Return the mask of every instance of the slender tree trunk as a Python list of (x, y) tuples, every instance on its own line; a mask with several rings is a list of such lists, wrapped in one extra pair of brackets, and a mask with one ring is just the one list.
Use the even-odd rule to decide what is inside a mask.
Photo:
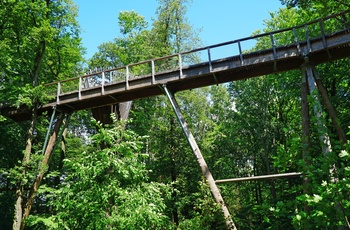
[[(172, 195), (171, 193), (172, 199), (172, 219), (174, 223), (178, 226), (179, 222), (178, 212), (176, 206), (177, 195), (176, 190), (176, 185), (175, 183), (177, 179), (176, 166), (175, 158), (175, 154), (174, 147), (173, 138), (171, 138), (170, 151), (170, 171), (173, 190)], [(173, 133), (174, 131), (174, 119), (172, 116), (170, 123), (171, 126), (170, 133)]]
[[(22, 162), (23, 169), (22, 173), (24, 177), (25, 177), (27, 173), (27, 169), (26, 166), (30, 160), (31, 153), (32, 147), (32, 142), (34, 138), (34, 133), (36, 125), (37, 119), (37, 105), (35, 104), (32, 110), (32, 118), (30, 126), (28, 130), (26, 145)], [(15, 209), (13, 226), (13, 230), (19, 230), (21, 226), (22, 222), (23, 208), (23, 199), (25, 196), (25, 190), (24, 188), (25, 184), (21, 181), (19, 184), (18, 188), (16, 191), (16, 198)]]
[[(66, 156), (66, 147), (67, 133), (68, 131), (67, 126), (65, 126), (63, 131), (62, 134), (60, 154), (60, 159), (58, 165), (58, 169), (60, 172), (63, 168), (64, 163), (63, 163)], [(58, 177), (55, 177), (55, 184), (58, 185), (60, 184), (60, 176), (56, 176)]]
[[(260, 194), (261, 190), (260, 189), (260, 185), (258, 181), (254, 182), (252, 182), (254, 186), (254, 190), (252, 192), (256, 193), (255, 194), (255, 199), (257, 204), (260, 205), (261, 203)], [(253, 162), (253, 176), (258, 175), (259, 175), (258, 172), (259, 174), (257, 167), (257, 162), (256, 153), (254, 152), (253, 160), (254, 164)], [(252, 176), (252, 175), (248, 175), (251, 176)]]
[[(27, 173), (26, 166), (30, 159), (32, 147), (33, 135), (36, 127), (37, 119), (37, 113), (38, 103), (35, 98), (33, 100), (32, 118), (30, 127), (28, 131), (28, 136), (24, 153), (24, 157), (22, 161), (22, 166), (24, 166), (22, 174), (23, 172), (24, 176)], [(23, 199), (25, 195), (24, 192), (23, 184), (22, 181), (20, 187), (16, 193), (17, 198), (15, 206), (15, 217), (13, 225), (13, 230), (21, 229), (24, 224), (23, 219), (24, 221)], [(31, 73), (33, 87), (37, 87), (39, 80), (39, 74), (40, 68), (42, 61), (46, 48), (46, 43), (43, 39), (38, 45), (38, 48), (34, 62), (34, 66), (32, 74)]]
[[(301, 90), (302, 124), (302, 157), (304, 161), (304, 168), (303, 170), (305, 174), (303, 181), (303, 193), (306, 194), (310, 194), (311, 192), (311, 186), (310, 181), (308, 175), (310, 163), (310, 152), (309, 154), (311, 144), (310, 139), (310, 122), (309, 107), (307, 97), (309, 93), (308, 89), (306, 73), (304, 68), (303, 66), (302, 75), (303, 73), (302, 80)], [(311, 210), (309, 206), (305, 202), (304, 207), (304, 211), (308, 214), (309, 214)]]
[(61, 114), (55, 125), (54, 131), (53, 132), (50, 138), (47, 146), (45, 152), (44, 157), (41, 163), (39, 173), (34, 182), (30, 190), (26, 204), (24, 210), (21, 223), (21, 230), (24, 229), (25, 225), (25, 219), (29, 216), (34, 200), (36, 194), (40, 185), (45, 172), (47, 171), (49, 159), (54, 149), (55, 143), (59, 135), (59, 132), (62, 124), (65, 117), (65, 114)]

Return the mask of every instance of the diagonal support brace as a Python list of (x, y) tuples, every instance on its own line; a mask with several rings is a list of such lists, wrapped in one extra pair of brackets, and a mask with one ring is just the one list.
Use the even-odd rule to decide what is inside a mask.
[(237, 229), (225, 204), (220, 192), (210, 171), (206, 163), (196, 142), (188, 126), (187, 122), (186, 122), (173, 93), (167, 89), (166, 85), (162, 85), (163, 88), (167, 96), (176, 115), (183, 130), (189, 143), (198, 163), (203, 175), (207, 181), (209, 185), (211, 193), (216, 202), (220, 205), (225, 218), (226, 224), (227, 229), (233, 230), (237, 230)]
[(51, 117), (48, 129), (46, 135), (45, 140), (43, 145), (42, 154), (44, 154), (47, 144), (51, 129), (55, 116), (56, 111), (56, 107), (53, 107), (53, 111)]

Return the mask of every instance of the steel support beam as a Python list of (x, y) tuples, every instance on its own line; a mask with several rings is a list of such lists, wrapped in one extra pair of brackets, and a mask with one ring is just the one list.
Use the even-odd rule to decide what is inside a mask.
[(314, 115), (316, 116), (320, 141), (322, 145), (322, 151), (324, 155), (328, 155), (332, 150), (331, 145), (330, 138), (327, 131), (327, 128), (322, 117), (323, 112), (319, 96), (319, 91), (318, 93), (315, 77), (314, 75), (315, 67), (314, 65), (308, 62), (307, 61), (302, 69), (306, 73), (309, 90), (310, 95), (312, 96), (314, 100), (313, 105)]
[(189, 143), (204, 177), (207, 181), (209, 185), (211, 193), (216, 202), (220, 205), (225, 218), (227, 230), (228, 229), (238, 230), (237, 229), (233, 221), (226, 205), (225, 204), (220, 192), (210, 171), (206, 163), (196, 142), (188, 126), (187, 122), (186, 122), (173, 93), (167, 89), (166, 85), (163, 85), (163, 88), (167, 96), (176, 115), (183, 130)]
[(45, 140), (43, 146), (42, 153), (44, 154), (45, 152), (45, 148), (46, 150), (47, 143), (51, 130), (52, 125), (54, 120), (56, 111), (56, 107), (54, 107), (53, 110), (49, 125), (46, 135)]

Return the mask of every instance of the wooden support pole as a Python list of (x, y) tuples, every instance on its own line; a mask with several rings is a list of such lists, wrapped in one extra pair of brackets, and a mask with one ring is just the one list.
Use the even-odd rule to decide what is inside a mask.
[(195, 156), (198, 164), (201, 170), (204, 177), (207, 181), (209, 185), (211, 193), (216, 202), (220, 205), (225, 218), (226, 224), (227, 229), (233, 230), (237, 230), (237, 229), (225, 204), (220, 192), (210, 171), (206, 163), (196, 142), (188, 126), (187, 122), (186, 122), (177, 102), (173, 93), (169, 91), (165, 85), (162, 86), (172, 106), (175, 113), (184, 132), (190, 145)]
[(309, 91), (311, 95), (314, 99), (314, 104), (313, 108), (315, 116), (316, 116), (317, 120), (318, 129), (320, 142), (322, 143), (322, 150), (324, 155), (328, 155), (332, 150), (331, 147), (330, 138), (328, 134), (326, 125), (322, 119), (322, 109), (318, 93), (316, 86), (315, 78), (314, 78), (312, 65), (308, 62), (305, 65), (304, 71), (306, 72), (308, 85), (309, 87)]
[(341, 144), (346, 144), (347, 142), (347, 138), (344, 131), (339, 123), (339, 120), (334, 109), (332, 104), (330, 100), (326, 89), (323, 84), (315, 67), (316, 66), (312, 66), (312, 68), (314, 75), (317, 88), (323, 100), (325, 106), (330, 117), (332, 121), (332, 123), (337, 133), (339, 140), (343, 143)]
[[(327, 128), (324, 122), (321, 117), (322, 113), (321, 103), (320, 102), (318, 93), (320, 93), (323, 99), (328, 112), (332, 119), (334, 127), (340, 130), (336, 130), (341, 141), (346, 143), (346, 137), (341, 128), (339, 124), (334, 110), (328, 97), (328, 95), (317, 73), (316, 69), (314, 65), (306, 61), (303, 68), (304, 75), (307, 75), (307, 81), (309, 86), (309, 90), (312, 96), (313, 95), (315, 99), (314, 112), (317, 119), (318, 128), (319, 136), (321, 142), (323, 146), (322, 147), (323, 153), (326, 157), (332, 150), (330, 140), (327, 130)], [(332, 163), (329, 167), (329, 171), (330, 179), (333, 183), (337, 183), (339, 180), (336, 175), (336, 165)], [(341, 203), (336, 202), (336, 211), (344, 216), (344, 222), (347, 226), (343, 228), (348, 229), (349, 223), (346, 215), (343, 214), (343, 208)]]

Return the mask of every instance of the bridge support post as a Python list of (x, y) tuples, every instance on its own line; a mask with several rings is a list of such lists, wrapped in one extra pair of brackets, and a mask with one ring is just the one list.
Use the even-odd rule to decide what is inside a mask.
[(237, 229), (233, 221), (226, 205), (225, 204), (220, 192), (210, 171), (206, 163), (196, 142), (188, 126), (187, 122), (186, 122), (173, 93), (167, 89), (166, 85), (163, 85), (163, 88), (168, 98), (177, 117), (182, 128), (189, 143), (204, 177), (207, 181), (209, 185), (211, 193), (216, 202), (220, 205), (225, 218), (226, 224), (227, 229), (233, 230), (237, 230)]
[[(307, 105), (307, 93), (309, 93), (313, 96), (315, 100), (315, 105), (313, 106), (315, 117), (316, 115), (320, 142), (321, 142), (322, 146), (322, 152), (326, 157), (332, 150), (331, 145), (330, 138), (328, 134), (326, 125), (322, 120), (321, 116), (322, 112), (321, 104), (319, 98), (319, 94), (322, 98), (328, 113), (332, 120), (333, 125), (338, 135), (340, 141), (344, 144), (348, 141), (347, 140), (345, 134), (338, 122), (339, 122), (334, 109), (329, 99), (325, 88), (322, 83), (316, 70), (315, 65), (307, 61), (301, 66), (303, 77), (303, 88), (307, 90), (301, 94), (304, 95), (303, 101), (306, 101)], [(348, 229), (350, 225), (346, 216), (342, 213), (343, 207), (339, 202), (336, 202), (337, 215), (342, 216), (344, 225), (339, 229)], [(329, 167), (329, 173), (331, 182), (337, 183), (339, 179), (337, 178), (335, 173), (336, 169), (336, 165), (332, 163)], [(310, 141), (310, 130), (308, 130), (308, 134), (304, 136), (304, 126), (303, 128), (303, 140), (305, 137), (308, 141), (307, 146), (303, 146), (303, 148), (307, 148), (307, 152), (309, 151)], [(310, 115), (303, 112), (303, 121), (305, 116), (309, 116)], [(311, 129), (310, 128), (310, 117), (308, 122), (309, 122), (307, 129)], [(307, 166), (310, 165), (309, 159), (307, 159)], [(304, 193), (305, 191), (305, 183), (304, 185)], [(304, 178), (308, 181), (310, 179)], [(310, 185), (306, 186), (309, 188)], [(306, 209), (309, 211), (309, 208)]]
[(117, 119), (122, 120), (127, 120), (131, 109), (132, 101), (127, 101), (129, 102), (125, 102), (114, 104), (116, 105), (111, 105), (95, 108), (92, 109), (92, 113), (94, 118), (98, 121), (105, 125), (106, 124), (112, 124), (112, 120), (110, 116), (112, 112), (113, 113), (115, 114)]
[(322, 82), (318, 73), (315, 66), (316, 65), (308, 64), (305, 67), (309, 69), (309, 74), (312, 78), (314, 82), (314, 84), (317, 88), (320, 95), (324, 103), (324, 105), (332, 121), (332, 123), (337, 133), (339, 140), (343, 143), (341, 144), (345, 144), (347, 143), (347, 139), (344, 131), (339, 123), (339, 120), (335, 112), (335, 110), (330, 100), (326, 89)]
[(326, 89), (323, 84), (321, 80), (314, 64), (307, 62), (302, 66), (303, 75), (304, 73), (307, 77), (309, 84), (310, 91), (311, 93), (316, 90), (317, 90), (323, 101), (328, 114), (330, 117), (332, 121), (332, 123), (337, 133), (339, 140), (343, 143), (341, 144), (345, 144), (347, 143), (347, 139), (344, 131), (339, 123), (339, 120), (337, 116), (330, 100)]
[(307, 81), (310, 95), (315, 99), (315, 103), (313, 107), (313, 110), (315, 115), (317, 119), (317, 123), (318, 127), (320, 141), (322, 144), (322, 150), (324, 155), (327, 155), (332, 151), (331, 148), (330, 138), (327, 131), (327, 127), (326, 126), (322, 120), (322, 109), (321, 104), (318, 93), (317, 86), (315, 79), (314, 72), (315, 74), (315, 66), (308, 62), (303, 66), (303, 71), (305, 76), (306, 76)]

